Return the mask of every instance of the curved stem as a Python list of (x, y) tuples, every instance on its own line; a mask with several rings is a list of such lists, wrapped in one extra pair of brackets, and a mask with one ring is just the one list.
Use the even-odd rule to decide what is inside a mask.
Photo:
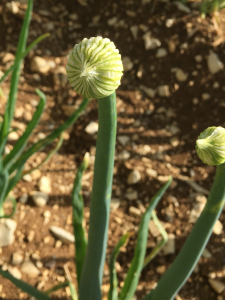
[(216, 221), (219, 217), (224, 206), (225, 200), (225, 186), (224, 182), (225, 176), (225, 163), (217, 167), (216, 175), (206, 205), (182, 248), (174, 262), (164, 275), (163, 275), (155, 289), (146, 296), (143, 300), (172, 300), (191, 274), (201, 255), (209, 239)]
[(116, 110), (116, 97), (115, 92), (113, 94), (105, 98), (98, 99), (99, 125), (96, 150), (93, 185), (91, 200), (90, 211), (89, 232), (87, 250), (80, 283), (79, 300), (101, 300), (101, 289), (107, 242), (108, 226), (110, 207), (112, 182), (114, 161), (115, 146), (117, 117)]

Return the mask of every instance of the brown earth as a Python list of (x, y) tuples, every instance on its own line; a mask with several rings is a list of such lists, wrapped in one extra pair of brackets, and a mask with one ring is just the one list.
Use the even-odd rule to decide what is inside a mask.
[[(68, 84), (63, 85), (53, 80), (57, 67), (66, 65), (67, 56), (73, 46), (84, 38), (100, 35), (114, 41), (122, 56), (128, 56), (133, 63), (132, 69), (124, 73), (122, 83), (117, 92), (118, 118), (118, 136), (125, 135), (130, 138), (125, 147), (117, 141), (112, 197), (121, 199), (121, 206), (111, 214), (107, 258), (107, 262), (113, 248), (123, 233), (129, 230), (135, 231), (128, 244), (119, 255), (117, 268), (120, 287), (122, 285), (134, 251), (137, 229), (141, 219), (131, 215), (129, 211), (130, 206), (142, 209), (147, 206), (151, 198), (162, 185), (167, 175), (174, 176), (174, 182), (157, 207), (157, 214), (160, 220), (167, 223), (167, 232), (175, 234), (175, 253), (164, 256), (157, 256), (144, 270), (141, 276), (135, 299), (139, 300), (154, 286), (179, 252), (193, 225), (188, 222), (190, 213), (198, 193), (184, 181), (182, 176), (187, 176), (209, 191), (213, 181), (215, 168), (206, 166), (198, 159), (195, 149), (195, 142), (199, 134), (209, 126), (225, 126), (224, 71), (213, 75), (208, 71), (207, 58), (210, 50), (215, 51), (224, 63), (225, 53), (223, 41), (223, 12), (220, 17), (220, 24), (217, 29), (211, 17), (202, 19), (198, 10), (192, 9), (190, 13), (184, 13), (169, 1), (116, 1), (90, 0), (68, 1), (35, 1), (29, 37), (29, 43), (41, 34), (50, 32), (51, 36), (36, 47), (26, 59), (19, 86), (17, 109), (23, 111), (20, 117), (15, 118), (16, 124), (27, 124), (31, 113), (35, 112), (35, 100), (39, 100), (35, 92), (35, 88), (42, 90), (47, 95), (47, 105), (40, 123), (34, 134), (33, 139), (42, 133), (47, 134), (67, 117), (65, 103), (71, 112), (81, 100)], [(85, 152), (95, 152), (96, 135), (92, 136), (85, 132), (85, 127), (92, 121), (97, 121), (97, 101), (92, 101), (84, 113), (70, 130), (59, 152), (46, 164), (40, 169), (41, 175), (50, 178), (52, 189), (47, 205), (41, 208), (34, 206), (30, 196), (26, 204), (18, 203), (17, 211), (13, 218), (17, 221), (16, 238), (13, 245), (1, 249), (1, 264), (11, 265), (11, 255), (16, 251), (29, 258), (33, 253), (39, 254), (44, 267), (40, 267), (41, 274), (36, 278), (31, 278), (23, 274), (22, 279), (45, 290), (66, 279), (63, 266), (67, 265), (74, 281), (76, 277), (74, 266), (74, 245), (66, 245), (56, 248), (54, 239), (48, 230), (51, 225), (56, 225), (72, 232), (71, 191), (75, 174)], [(209, 276), (217, 279), (225, 284), (225, 249), (224, 245), (225, 235), (223, 230), (220, 235), (213, 234), (207, 246), (212, 255), (210, 258), (201, 257), (198, 267), (178, 294), (181, 300), (194, 300), (225, 299), (225, 290), (221, 299), (208, 283)], [(6, 52), (15, 53), (24, 10), (26, 5), (18, 3), (19, 13), (13, 14), (7, 10), (5, 0), (0, 1), (0, 68), (3, 72), (8, 66), (2, 62)], [(46, 59), (55, 61), (56, 66), (46, 74), (34, 75), (30, 68), (31, 60), (34, 55), (38, 55)], [(0, 284), (0, 299), (27, 299), (27, 295), (1, 277)], [(156, 58), (156, 50), (146, 50), (143, 38), (145, 30), (161, 41), (161, 47), (166, 48), (168, 53), (165, 57)], [(93, 169), (92, 163), (86, 172), (83, 188), (86, 222), (88, 226), (89, 206)], [(31, 181), (20, 180), (13, 192), (17, 199), (24, 194), (38, 189), (38, 178)], [(159, 97), (157, 93), (151, 100), (141, 89), (141, 85), (155, 89), (161, 85), (169, 85), (170, 97)], [(133, 168), (141, 172), (141, 181), (131, 187), (127, 183), (127, 177)], [(179, 83), (171, 69), (178, 67), (188, 74), (187, 80)], [(51, 146), (29, 159), (28, 168), (46, 156)], [(54, 299), (70, 299), (66, 289), (54, 293)], [(129, 191), (138, 191), (138, 198), (133, 201), (127, 200), (125, 194)], [(125, 149), (130, 153), (130, 158), (124, 161), (118, 159), (118, 154)], [(106, 264), (103, 289), (105, 293), (108, 288), (108, 268)], [(149, 233), (148, 253), (154, 246), (157, 240)], [(129, 28), (134, 25), (139, 25), (136, 40)], [(47, 209), (51, 214), (49, 222), (44, 222), (43, 214)], [(158, 176), (152, 177), (145, 171), (150, 168), (157, 171)], [(7, 96), (9, 89), (9, 79), (2, 86), (4, 92)], [(35, 233), (33, 240), (29, 242), (28, 236), (32, 229)], [(107, 21), (116, 16), (117, 20), (111, 27)], [(202, 55), (202, 62), (198, 63), (194, 60), (196, 55)], [(165, 26), (168, 19), (174, 19), (172, 27)], [(3, 114), (4, 99), (0, 98), (0, 110)], [(202, 100), (203, 92), (210, 95), (209, 100)], [(219, 220), (224, 223), (225, 213), (223, 212)]]

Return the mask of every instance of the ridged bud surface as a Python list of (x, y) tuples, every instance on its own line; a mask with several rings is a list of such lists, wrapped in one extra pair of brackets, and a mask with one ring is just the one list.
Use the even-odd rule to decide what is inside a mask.
[(76, 91), (84, 97), (92, 99), (95, 98), (103, 98), (113, 93), (120, 84), (120, 80), (123, 73), (123, 67), (121, 57), (113, 42), (106, 38), (98, 37), (93, 37), (89, 39), (85, 38), (78, 44), (76, 44), (69, 56), (66, 68), (68, 79), (75, 91)]
[(200, 134), (196, 143), (196, 150), (198, 155), (203, 162), (207, 164), (212, 166), (219, 165), (225, 162), (225, 129), (222, 127), (209, 127)]

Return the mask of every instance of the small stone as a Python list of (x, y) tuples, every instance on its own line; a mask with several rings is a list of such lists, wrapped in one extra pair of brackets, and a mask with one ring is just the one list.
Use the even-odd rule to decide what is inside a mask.
[(44, 176), (39, 180), (38, 187), (39, 185), (39, 189), (41, 192), (48, 193), (48, 194), (51, 193), (52, 189), (51, 186), (51, 182), (50, 178), (49, 178), (45, 176)]
[(30, 261), (26, 261), (22, 264), (21, 268), (21, 272), (28, 275), (28, 276), (32, 278), (36, 278), (40, 273), (40, 272), (34, 264)]
[(136, 40), (138, 35), (138, 31), (139, 27), (136, 25), (134, 25), (130, 27), (130, 30), (134, 38), (134, 40)]
[(225, 288), (225, 285), (220, 281), (213, 279), (208, 279), (209, 283), (214, 290), (219, 294), (223, 292)]
[(208, 93), (203, 93), (202, 96), (202, 100), (204, 100), (205, 101), (210, 99), (211, 97), (212, 96)]
[(36, 56), (32, 58), (31, 63), (31, 71), (35, 72), (39, 72), (43, 74), (49, 73), (47, 72), (51, 69), (51, 65), (43, 58), (38, 56)]
[(154, 89), (146, 87), (147, 86), (141, 85), (140, 84), (140, 89), (144, 91), (144, 92), (148, 97), (153, 98), (155, 97), (156, 91)]
[(3, 56), (2, 61), (4, 64), (5, 64), (11, 61), (14, 61), (15, 60), (15, 56), (11, 53), (7, 53)]
[(133, 170), (129, 175), (127, 181), (128, 185), (132, 185), (138, 183), (141, 179), (141, 175), (139, 171), (137, 170)]
[(70, 20), (75, 21), (79, 20), (78, 19), (78, 14), (74, 13), (73, 13), (69, 15)]
[(0, 248), (6, 246), (10, 245), (14, 242), (15, 236), (14, 238), (14, 233), (17, 226), (17, 222), (11, 219), (0, 219)]
[(209, 71), (213, 74), (214, 74), (220, 71), (221, 70), (223, 70), (224, 66), (222, 62), (220, 60), (216, 53), (211, 50), (210, 49), (210, 53), (208, 57), (207, 58), (207, 62)]
[(157, 58), (161, 58), (167, 56), (167, 54), (168, 54), (166, 49), (164, 48), (159, 48), (157, 51), (156, 56)]
[(32, 242), (34, 238), (35, 234), (35, 231), (31, 230), (30, 230), (28, 234), (27, 239), (29, 242)]
[(21, 118), (23, 116), (24, 112), (24, 108), (22, 107), (17, 107), (15, 110), (15, 115), (14, 113), (15, 118)]
[(131, 191), (130, 191), (125, 194), (125, 198), (131, 201), (137, 200), (138, 198), (138, 192), (134, 190), (133, 190)]
[(140, 210), (141, 209), (135, 208), (137, 207), (130, 206), (129, 209), (129, 214), (135, 217), (140, 217), (142, 214)]
[(186, 13), (190, 13), (191, 11), (189, 8), (189, 7), (178, 1), (174, 1), (173, 3), (177, 6), (177, 9), (181, 11)]
[(117, 157), (118, 160), (128, 160), (130, 157), (130, 153), (126, 150), (124, 150), (118, 154)]
[(194, 57), (196, 62), (199, 63), (201, 63), (203, 59), (201, 55), (197, 55)]
[(74, 243), (75, 237), (74, 239), (74, 235), (67, 231), (59, 227), (55, 226), (51, 226), (50, 229), (50, 230), (54, 236), (55, 236), (64, 243), (66, 244), (73, 243)]
[(111, 17), (113, 18), (109, 18), (107, 21), (108, 26), (113, 26), (118, 22), (118, 18), (116, 17)]
[(22, 177), (24, 181), (28, 182), (32, 182), (32, 178), (30, 174), (27, 174)]
[(35, 180), (39, 179), (41, 176), (41, 171), (39, 169), (35, 169), (37, 170), (32, 171), (30, 175), (31, 175), (32, 179)]
[(166, 270), (166, 266), (165, 265), (161, 265), (163, 266), (160, 266), (156, 268), (156, 272), (159, 274), (164, 274)]
[(220, 86), (219, 82), (214, 82), (213, 84), (213, 88), (216, 89), (220, 87)]
[(24, 194), (19, 198), (19, 202), (23, 204), (25, 204), (28, 200), (28, 194)]
[(212, 258), (212, 255), (206, 247), (203, 251), (202, 256), (202, 257), (207, 258)]
[(110, 204), (110, 211), (114, 211), (118, 209), (120, 205), (121, 202), (119, 198), (112, 198)]
[(46, 210), (46, 212), (45, 210), (43, 214), (44, 218), (50, 218), (51, 216), (51, 212), (48, 210)]
[(13, 14), (17, 14), (19, 12), (19, 8), (16, 2), (12, 1), (11, 2), (7, 2), (6, 5), (7, 9)]
[(17, 141), (19, 138), (19, 134), (15, 131), (13, 131), (9, 133), (8, 137), (8, 141)]
[(213, 233), (217, 235), (218, 235), (222, 234), (223, 230), (223, 226), (221, 222), (218, 220), (217, 220), (213, 228)]
[(17, 252), (14, 252), (12, 255), (12, 264), (15, 265), (20, 265), (23, 261), (23, 256)]
[(41, 207), (45, 206), (48, 201), (49, 197), (48, 194), (41, 192), (36, 192), (36, 191), (32, 193), (32, 199), (34, 202), (36, 206)]
[(145, 170), (147, 171), (145, 172), (149, 175), (148, 176), (155, 178), (159, 175), (158, 174), (157, 171), (149, 168)]
[(11, 267), (11, 265), (8, 269), (8, 271), (11, 275), (20, 280), (22, 278), (22, 274), (21, 273), (16, 267)]
[[(161, 256), (162, 255), (174, 254), (175, 252), (175, 235), (171, 233), (169, 233), (168, 236), (168, 240), (167, 242), (163, 247), (160, 252)], [(162, 237), (158, 238), (161, 239), (161, 238)]]
[(177, 44), (176, 43), (173, 39), (169, 39), (167, 43), (169, 52), (172, 53), (173, 53), (177, 50), (176, 49)]
[(173, 137), (170, 139), (170, 143), (173, 147), (177, 147), (179, 144), (179, 139), (177, 137)]
[(131, 57), (125, 56), (122, 58), (122, 61), (125, 73), (126, 71), (130, 71), (133, 67), (133, 63), (130, 58)]
[(126, 12), (127, 16), (132, 17), (136, 17), (137, 13), (134, 11), (128, 10), (124, 11)]
[(176, 72), (175, 73), (176, 79), (180, 82), (184, 82), (186, 81), (188, 77), (188, 73), (185, 73), (182, 69), (176, 68)]
[(30, 111), (26, 111), (24, 114), (24, 119), (28, 122), (32, 120), (33, 116), (31, 112)]
[(175, 19), (167, 19), (165, 23), (165, 24), (167, 28), (171, 28), (173, 26)]
[(98, 123), (94, 122), (90, 122), (87, 126), (86, 125), (85, 132), (91, 135), (93, 135), (98, 132)]
[(38, 255), (40, 254), (34, 253), (31, 255), (32, 259), (36, 261), (41, 259), (42, 258)]
[(206, 202), (204, 203), (202, 203), (198, 202), (200, 203), (195, 203), (190, 213), (189, 218), (189, 223), (195, 223), (197, 220), (201, 213), (204, 208)]
[(199, 99), (197, 98), (193, 98), (193, 104), (196, 105), (199, 103)]
[(117, 137), (117, 138), (121, 145), (125, 146), (126, 145), (127, 145), (130, 140), (130, 137), (125, 135), (121, 135)]
[(162, 85), (158, 87), (158, 93), (160, 97), (169, 97), (170, 95), (169, 86), (167, 85)]
[(55, 244), (55, 248), (60, 248), (62, 246), (62, 242), (59, 240), (57, 240)]
[(145, 43), (145, 49), (148, 50), (152, 50), (157, 48), (161, 46), (161, 44), (160, 40), (151, 37), (151, 31), (150, 33), (149, 31), (145, 33), (142, 38), (143, 38), (143, 39)]

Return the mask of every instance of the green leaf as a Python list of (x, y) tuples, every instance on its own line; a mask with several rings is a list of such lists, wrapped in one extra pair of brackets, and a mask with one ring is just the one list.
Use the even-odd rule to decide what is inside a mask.
[[(0, 79), (0, 84), (4, 81), (9, 74), (18, 66), (21, 60), (25, 58), (28, 53), (40, 42), (44, 39), (50, 36), (51, 35), (47, 33), (45, 34), (44, 34), (39, 37), (28, 46), (26, 50), (19, 55), (15, 60), (12, 66), (7, 69), (4, 74)], [(1, 88), (0, 91), (0, 96), (2, 95), (1, 92)]]
[(148, 225), (151, 217), (151, 213), (158, 203), (169, 186), (172, 180), (172, 176), (168, 181), (157, 193), (153, 198), (150, 203), (146, 210), (145, 214), (143, 215), (141, 223), (139, 229), (137, 241), (135, 248), (134, 258), (133, 258), (125, 280), (124, 285), (119, 296), (119, 300), (132, 300), (134, 294), (138, 283), (140, 274), (143, 267), (144, 260), (146, 251), (147, 240), (148, 236)]
[(39, 90), (37, 90), (38, 95), (41, 97), (40, 101), (35, 112), (31, 121), (28, 125), (24, 133), (19, 139), (15, 145), (10, 153), (4, 158), (3, 163), (4, 168), (5, 168), (9, 169), (14, 162), (20, 155), (25, 148), (27, 144), (29, 138), (33, 131), (37, 125), (43, 112), (45, 104), (46, 104), (46, 98), (44, 94)]
[(160, 250), (165, 244), (168, 241), (168, 237), (167, 233), (157, 217), (157, 216), (154, 210), (153, 210), (151, 215), (153, 220), (155, 224), (158, 228), (162, 236), (162, 240), (160, 241), (159, 242), (156, 246), (146, 258), (145, 258), (143, 267), (147, 266), (148, 263), (158, 254)]
[(52, 294), (51, 293), (63, 288), (67, 287), (68, 285), (69, 287), (69, 281), (65, 281), (61, 283), (59, 283), (59, 284), (52, 287), (44, 292), (46, 295)]
[(205, 248), (213, 230), (215, 223), (218, 219), (223, 209), (225, 202), (225, 186), (224, 182), (225, 174), (225, 162), (217, 167), (216, 175), (205, 206), (202, 212), (188, 237), (178, 255), (169, 268), (163, 275), (159, 281), (155, 289), (145, 296), (144, 300), (156, 300), (160, 299), (167, 300), (172, 300), (189, 277), (202, 254), (202, 253)]
[(78, 298), (76, 290), (74, 285), (70, 280), (69, 282), (69, 286), (71, 294), (71, 298), (74, 300), (78, 300)]
[(115, 265), (116, 260), (119, 253), (120, 249), (125, 243), (130, 235), (128, 232), (127, 234), (123, 235), (120, 239), (116, 246), (113, 250), (110, 260), (109, 269), (110, 267), (110, 288), (108, 294), (108, 300), (117, 300), (118, 296), (118, 282), (116, 270)]
[(26, 171), (27, 172), (23, 172), (23, 176), (27, 174), (29, 174), (33, 172), (34, 170), (38, 169), (48, 161), (52, 156), (54, 154), (59, 150), (62, 144), (64, 139), (63, 138), (63, 133), (62, 133), (59, 138), (59, 140), (55, 148), (48, 152), (46, 156), (40, 164), (39, 164), (35, 167)]
[(4, 271), (0, 269), (0, 275), (1, 275), (5, 278), (9, 280), (19, 288), (23, 291), (34, 297), (38, 300), (51, 300), (47, 295), (41, 292), (32, 286), (27, 283), (12, 276), (9, 272), (5, 271)]
[(9, 182), (9, 175), (7, 170), (3, 169), (0, 174), (0, 218), (4, 216), (4, 212), (3, 205), (6, 193), (7, 193), (7, 190)]
[(89, 102), (89, 99), (85, 98), (77, 110), (61, 125), (45, 138), (39, 141), (33, 145), (19, 157), (19, 159), (11, 166), (9, 170), (9, 174), (11, 174), (22, 164), (20, 163), (25, 164), (26, 161), (35, 153), (39, 151), (44, 147), (48, 145), (64, 131), (68, 128), (76, 121), (80, 114), (82, 112)]
[(21, 164), (16, 171), (15, 176), (12, 177), (9, 181), (9, 182), (4, 199), (5, 200), (9, 193), (14, 187), (17, 183), (21, 177), (22, 172), (24, 167), (24, 163), (21, 163)]
[[(22, 64), (22, 60), (20, 60), (14, 70), (12, 74), (11, 79), (10, 91), (8, 99), (6, 106), (3, 123), (1, 129), (0, 136), (0, 140), (1, 150), (2, 151), (3, 151), (5, 143), (6, 143), (5, 138), (7, 136), (10, 125), (13, 118), (16, 101), (16, 97), (17, 93), (20, 74), (21, 64)], [(29, 29), (30, 20), (31, 20), (33, 4), (33, 0), (29, 0), (21, 31), (17, 48), (16, 57), (16, 61), (21, 55), (24, 51), (26, 46)], [(2, 152), (0, 154), (1, 156)]]
[(87, 244), (85, 236), (85, 232), (83, 226), (83, 214), (84, 216), (83, 207), (84, 207), (82, 195), (80, 194), (81, 190), (81, 186), (83, 173), (88, 166), (88, 155), (90, 154), (85, 154), (83, 161), (77, 172), (74, 182), (74, 184), (72, 193), (72, 197), (73, 219), (73, 225), (75, 240), (75, 257), (76, 269), (78, 285), (79, 286), (82, 270), (86, 252), (86, 246)]

